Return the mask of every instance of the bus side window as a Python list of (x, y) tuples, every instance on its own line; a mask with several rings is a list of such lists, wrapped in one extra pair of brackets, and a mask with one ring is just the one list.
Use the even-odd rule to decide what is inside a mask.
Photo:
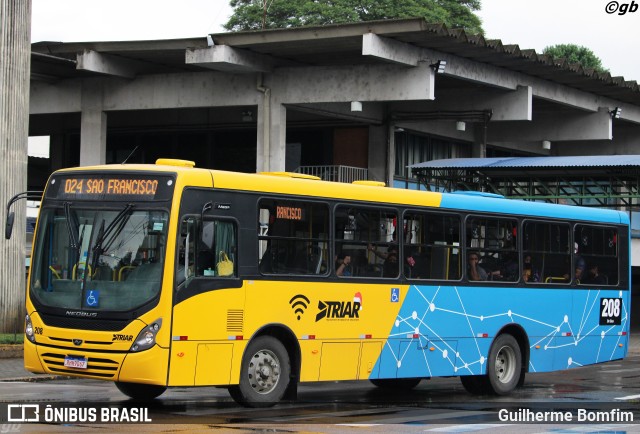
[(197, 265), (197, 275), (211, 277), (229, 277), (237, 275), (236, 258), (237, 260), (236, 226), (234, 222), (216, 219), (214, 220), (205, 220), (203, 223), (202, 232), (198, 248)]
[[(467, 252), (475, 252), (479, 260), (478, 266), (483, 270), (482, 274), (486, 274), (487, 278), (481, 280), (500, 281), (518, 281), (520, 276), (520, 269), (516, 238), (517, 234), (517, 221), (509, 218), (481, 217), (468, 217), (466, 224), (467, 238)], [(468, 260), (467, 269), (469, 280), (477, 280), (475, 270), (472, 271)]]
[(260, 201), (257, 224), (258, 236), (259, 268), (261, 274), (270, 275), (319, 275), (326, 274), (329, 261), (328, 255), (329, 209), (326, 203), (265, 198)]
[[(177, 286), (194, 277), (232, 277), (237, 275), (236, 257), (237, 253), (237, 230), (235, 222), (218, 219), (206, 219), (202, 223), (198, 217), (187, 217), (182, 221), (178, 251), (178, 259), (175, 274)], [(221, 265), (221, 261), (227, 263)]]
[(523, 223), (523, 257), (522, 274), (524, 283), (568, 283), (571, 279), (571, 257), (569, 225), (562, 223), (541, 222), (528, 220)]
[(576, 250), (574, 260), (574, 262), (577, 274), (579, 265), (583, 267), (580, 277), (577, 281), (578, 284), (594, 286), (613, 285), (617, 285), (619, 280), (618, 273), (619, 268), (618, 245), (618, 234), (617, 229), (613, 228), (579, 224), (575, 228), (574, 237)]
[(452, 214), (416, 212), (407, 212), (404, 217), (404, 225), (405, 259), (403, 265), (404, 274), (408, 279), (419, 279), (457, 280), (461, 278), (460, 239), (460, 217)]

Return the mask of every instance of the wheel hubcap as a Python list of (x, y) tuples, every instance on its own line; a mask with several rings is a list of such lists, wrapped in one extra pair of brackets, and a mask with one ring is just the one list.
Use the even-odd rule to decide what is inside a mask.
[(280, 376), (280, 369), (278, 357), (272, 351), (266, 350), (262, 350), (253, 355), (248, 371), (249, 382), (251, 386), (257, 393), (264, 394), (268, 394), (277, 386)]
[(496, 376), (498, 380), (502, 383), (509, 383), (514, 377), (515, 373), (516, 357), (514, 349), (508, 346), (504, 346), (499, 350), (496, 358), (495, 369)]

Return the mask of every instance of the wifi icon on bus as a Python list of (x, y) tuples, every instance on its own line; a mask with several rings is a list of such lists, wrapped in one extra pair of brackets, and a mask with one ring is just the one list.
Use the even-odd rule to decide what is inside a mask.
[(291, 298), (289, 302), (293, 311), (296, 315), (298, 320), (300, 320), (305, 311), (309, 305), (310, 301), (307, 297), (301, 294), (298, 294)]

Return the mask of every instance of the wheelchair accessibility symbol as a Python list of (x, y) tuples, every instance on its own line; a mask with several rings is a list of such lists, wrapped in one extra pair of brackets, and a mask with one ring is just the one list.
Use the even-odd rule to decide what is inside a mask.
[(97, 290), (90, 290), (87, 295), (85, 301), (85, 306), (90, 307), (98, 307), (99, 299), (99, 291)]
[(400, 289), (398, 288), (391, 288), (391, 302), (395, 303), (399, 302), (400, 293)]

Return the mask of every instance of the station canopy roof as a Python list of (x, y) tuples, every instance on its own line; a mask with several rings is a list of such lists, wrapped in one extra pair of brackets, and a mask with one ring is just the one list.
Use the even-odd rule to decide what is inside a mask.
[(516, 168), (518, 173), (529, 173), (528, 169), (532, 169), (530, 173), (538, 173), (549, 170), (571, 173), (576, 173), (585, 171), (589, 173), (615, 171), (621, 168), (640, 170), (640, 155), (599, 155), (595, 156), (554, 156), (520, 157), (476, 158), (457, 158), (428, 161), (409, 166), (414, 173), (434, 169), (457, 169), (481, 171), (485, 173), (503, 171), (512, 171)]
[(512, 198), (608, 208), (628, 207), (634, 209), (640, 208), (640, 155), (525, 157), (483, 158), (459, 158), (428, 161), (409, 166), (413, 174), (429, 189), (439, 191), (482, 191), (499, 194)]

